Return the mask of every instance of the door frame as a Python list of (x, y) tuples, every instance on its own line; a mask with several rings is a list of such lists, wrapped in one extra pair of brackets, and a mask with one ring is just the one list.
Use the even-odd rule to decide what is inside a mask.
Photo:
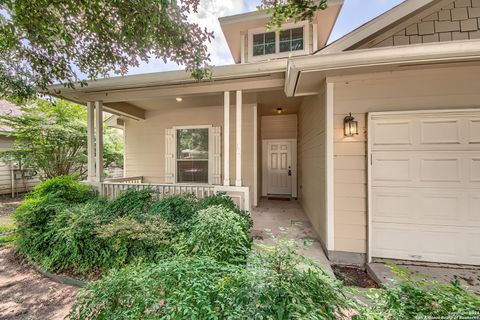
[(297, 139), (263, 139), (262, 142), (262, 196), (266, 197), (268, 195), (267, 188), (268, 190), (267, 177), (268, 167), (267, 163), (268, 153), (267, 146), (269, 142), (290, 142), (291, 146), (291, 156), (292, 178), (292, 187), (291, 198), (298, 198), (297, 175)]

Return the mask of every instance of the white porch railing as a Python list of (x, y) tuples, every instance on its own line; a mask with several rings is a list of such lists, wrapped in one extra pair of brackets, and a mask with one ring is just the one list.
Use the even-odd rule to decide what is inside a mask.
[(132, 184), (142, 184), (143, 182), (143, 177), (141, 176), (137, 176), (135, 177), (116, 178), (114, 178), (105, 180), (105, 183), (113, 183)]
[(250, 211), (250, 196), (248, 187), (223, 186), (219, 186), (200, 184), (159, 184), (143, 183), (143, 177), (130, 177), (128, 178), (124, 178), (112, 179), (101, 183), (100, 190), (100, 194), (110, 200), (116, 198), (123, 192), (129, 189), (133, 189), (138, 191), (148, 189), (152, 190), (156, 199), (161, 199), (168, 196), (186, 194), (193, 194), (198, 198), (202, 198), (213, 195), (220, 192), (224, 192), (243, 210)]

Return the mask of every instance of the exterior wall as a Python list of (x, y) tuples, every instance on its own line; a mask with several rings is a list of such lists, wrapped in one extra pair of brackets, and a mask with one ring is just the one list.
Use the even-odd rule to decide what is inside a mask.
[(265, 116), (261, 117), (261, 135), (262, 139), (297, 139), (297, 115), (293, 114), (291, 115), (283, 115)]
[(451, 3), (440, 10), (408, 26), (394, 35), (389, 37), (372, 46), (374, 47), (381, 47), (436, 42), (457, 40), (480, 39), (480, 0), (458, 0)]
[(305, 97), (299, 109), (298, 118), (298, 144), (297, 148), (298, 156), (298, 198), (304, 210), (308, 216), (314, 228), (324, 244), (327, 242), (327, 222), (325, 206), (326, 204), (325, 179), (325, 94)]
[[(143, 176), (146, 183), (165, 183), (165, 129), (180, 126), (210, 125), (223, 127), (223, 106), (192, 107), (173, 105), (168, 106), (162, 105), (156, 110), (147, 110), (146, 119), (141, 121), (125, 120), (125, 176)], [(253, 104), (243, 104), (242, 115), (243, 126), (242, 131), (242, 168), (243, 184), (250, 187), (253, 193), (253, 152), (254, 148), (253, 137)], [(230, 110), (230, 175), (231, 185), (235, 184), (235, 147), (236, 143), (235, 126), (235, 106), (233, 104)]]
[[(10, 163), (0, 162), (0, 194), (10, 195), (12, 192), (12, 184), (11, 167)], [(32, 190), (35, 185), (39, 183), (39, 181), (37, 178), (31, 179), (21, 179), (15, 179), (15, 184), (14, 191), (20, 193), (26, 192)], [(14, 139), (10, 137), (0, 136), (0, 151), (6, 151), (12, 148), (13, 143)]]
[[(366, 120), (366, 112), (468, 108), (480, 108), (480, 83), (477, 78), (480, 71), (480, 66), (466, 66), (421, 70), (414, 70), (340, 77), (328, 80), (334, 82), (334, 119), (335, 123), (334, 146), (334, 169), (335, 179), (334, 198), (334, 235), (335, 251), (342, 251), (358, 253), (365, 253), (367, 248), (367, 195)], [(343, 137), (343, 119), (350, 111), (359, 122), (359, 135), (352, 138)]]

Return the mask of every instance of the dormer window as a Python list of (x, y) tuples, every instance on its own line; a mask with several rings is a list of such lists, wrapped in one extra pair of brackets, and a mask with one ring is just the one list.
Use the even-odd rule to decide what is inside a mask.
[(303, 55), (310, 53), (312, 49), (311, 39), (309, 37), (309, 26), (308, 21), (302, 21), (302, 22), (286, 24), (282, 26), (282, 30), (278, 32), (268, 31), (270, 32), (265, 32), (265, 28), (248, 29), (248, 44), (245, 48), (248, 49), (248, 57), (247, 61), (251, 62), (288, 57), (288, 56)]
[(298, 27), (300, 28), (295, 28), (281, 31), (279, 35), (280, 46), (279, 47), (280, 52), (286, 52), (302, 50), (304, 49), (304, 32), (303, 27)]
[(276, 36), (275, 32), (270, 32), (266, 33), (262, 33), (253, 35), (253, 56), (257, 56), (276, 53)]

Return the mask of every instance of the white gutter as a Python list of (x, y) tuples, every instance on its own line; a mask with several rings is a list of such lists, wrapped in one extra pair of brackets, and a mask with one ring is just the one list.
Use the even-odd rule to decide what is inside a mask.
[(324, 72), (350, 69), (359, 71), (363, 68), (378, 66), (388, 66), (429, 63), (452, 62), (458, 62), (480, 60), (480, 40), (467, 40), (463, 41), (453, 41), (449, 42), (390, 47), (358, 50), (336, 53), (294, 58), (290, 59), (288, 63), (285, 84), (285, 92), (287, 96), (295, 96), (296, 92), (297, 82), (299, 80), (301, 72)]

